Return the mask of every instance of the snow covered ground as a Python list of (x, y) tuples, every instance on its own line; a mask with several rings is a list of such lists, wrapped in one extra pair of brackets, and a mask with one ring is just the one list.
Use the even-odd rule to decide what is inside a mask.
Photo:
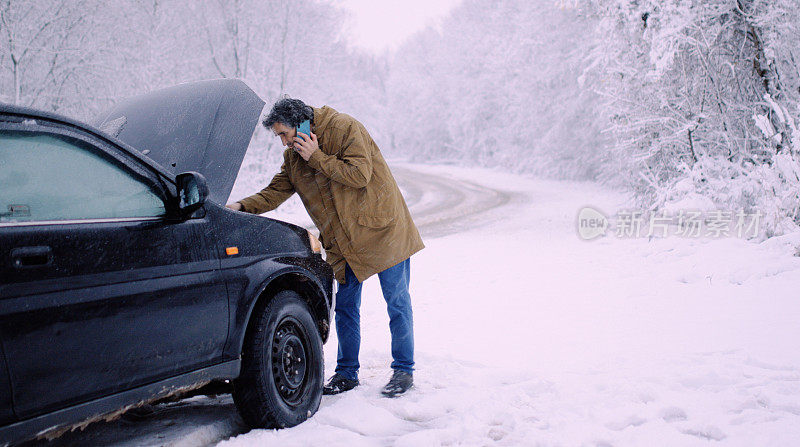
[[(324, 398), (319, 411), (310, 421), (288, 430), (255, 430), (218, 444), (225, 447), (260, 445), (302, 446), (575, 445), (798, 445), (800, 437), (800, 258), (793, 256), (800, 245), (800, 233), (757, 244), (736, 238), (716, 239), (688, 238), (623, 239), (612, 235), (591, 242), (578, 238), (575, 219), (580, 208), (589, 205), (611, 214), (626, 203), (623, 197), (589, 183), (532, 180), (489, 170), (442, 167), (411, 166), (412, 170), (459, 182), (468, 181), (507, 193), (513, 200), (481, 214), (481, 223), (445, 236), (425, 237), (427, 248), (411, 259), (417, 359), (414, 389), (406, 396), (392, 400), (380, 397), (379, 390), (390, 374), (388, 321), (377, 278), (366, 281), (362, 304), (361, 386), (346, 394)], [(335, 368), (336, 335), (325, 345), (327, 376)], [(281, 217), (303, 223), (303, 215), (290, 205)], [(437, 200), (424, 194), (412, 202), (412, 209)]]
[[(735, 239), (680, 238), (624, 239), (611, 235), (589, 242), (577, 237), (576, 214), (585, 205), (612, 214), (626, 203), (623, 197), (590, 183), (533, 180), (489, 170), (391, 164), (419, 223), (427, 248), (412, 258), (412, 291), (416, 337), (415, 387), (403, 398), (383, 399), (378, 392), (390, 376), (388, 317), (376, 277), (366, 281), (362, 302), (361, 386), (343, 395), (324, 397), (317, 415), (299, 426), (282, 430), (254, 430), (220, 442), (218, 446), (538, 446), (691, 446), (695, 445), (768, 446), (800, 445), (800, 258), (794, 256), (800, 243), (800, 233), (756, 243)], [(170, 445), (211, 445), (243, 430), (229, 397), (197, 399), (167, 406), (153, 421), (132, 424), (124, 421), (65, 438), (61, 444)], [(297, 199), (266, 215), (305, 225), (310, 223)], [(334, 372), (336, 352), (335, 332), (325, 346), (326, 377)], [(268, 177), (237, 185), (233, 199), (256, 190)]]

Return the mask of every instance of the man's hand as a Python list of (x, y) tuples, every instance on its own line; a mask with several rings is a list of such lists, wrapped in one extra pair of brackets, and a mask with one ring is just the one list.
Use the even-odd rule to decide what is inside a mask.
[(294, 150), (306, 161), (308, 161), (314, 152), (319, 149), (317, 137), (312, 131), (310, 136), (304, 133), (298, 132), (296, 137), (294, 139)]
[(234, 203), (226, 205), (226, 207), (235, 211), (241, 211), (242, 207), (242, 205), (238, 202), (234, 202)]

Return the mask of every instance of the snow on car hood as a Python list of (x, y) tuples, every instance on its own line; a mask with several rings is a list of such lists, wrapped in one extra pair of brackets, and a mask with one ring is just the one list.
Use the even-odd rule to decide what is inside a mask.
[(239, 169), (265, 103), (243, 81), (232, 79), (217, 79), (183, 84), (126, 99), (119, 102), (110, 110), (99, 116), (95, 123), (97, 127), (138, 150), (174, 174), (189, 171), (197, 171), (205, 176), (210, 192), (208, 199), (223, 205), (227, 202)]

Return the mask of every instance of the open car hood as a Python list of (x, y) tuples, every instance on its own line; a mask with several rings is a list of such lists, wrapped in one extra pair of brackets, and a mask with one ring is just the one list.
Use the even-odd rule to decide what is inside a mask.
[(138, 150), (174, 174), (189, 171), (197, 171), (205, 176), (209, 189), (209, 200), (223, 205), (227, 202), (239, 169), (265, 103), (243, 81), (232, 79), (219, 79), (182, 84), (119, 101), (111, 110), (99, 116), (95, 123), (98, 128)]

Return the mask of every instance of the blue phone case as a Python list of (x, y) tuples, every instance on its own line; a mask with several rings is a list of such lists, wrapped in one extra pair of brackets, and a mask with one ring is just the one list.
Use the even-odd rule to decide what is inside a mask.
[(297, 132), (307, 134), (310, 139), (311, 131), (310, 126), (310, 122), (311, 121), (307, 120), (302, 122), (297, 126)]

